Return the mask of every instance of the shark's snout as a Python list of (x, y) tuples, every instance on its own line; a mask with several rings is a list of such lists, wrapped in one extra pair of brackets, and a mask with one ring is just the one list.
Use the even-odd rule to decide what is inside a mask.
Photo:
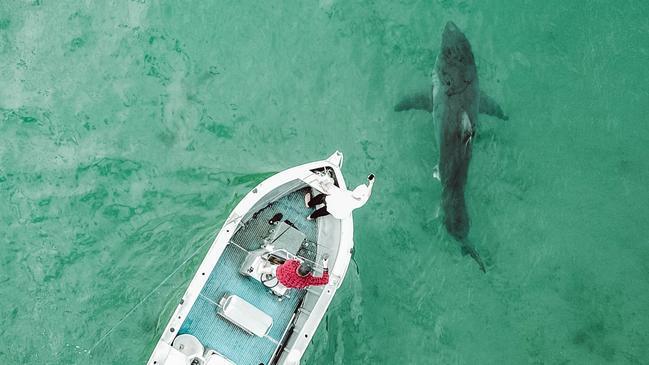
[(458, 30), (458, 27), (452, 21), (448, 21), (446, 24), (444, 32), (454, 32)]
[(461, 29), (452, 21), (448, 21), (445, 26), (442, 36), (442, 47), (445, 57), (456, 59), (466, 59), (473, 58), (464, 53), (470, 53), (470, 46), (467, 39)]
[(442, 36), (443, 46), (452, 46), (456, 45), (461, 42), (465, 41), (465, 37), (459, 27), (452, 21), (448, 21), (445, 26)]

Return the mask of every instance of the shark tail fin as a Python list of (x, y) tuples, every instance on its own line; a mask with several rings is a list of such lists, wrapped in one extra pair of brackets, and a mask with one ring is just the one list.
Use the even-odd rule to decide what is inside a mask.
[(409, 95), (400, 101), (393, 109), (398, 112), (412, 109), (421, 110), (425, 110), (429, 112), (433, 112), (433, 105), (432, 98), (430, 92), (425, 92)]
[(486, 269), (484, 263), (482, 259), (476, 250), (471, 245), (467, 243), (463, 243), (462, 248), (462, 252), (463, 254), (471, 256), (478, 264), (480, 268), (480, 270), (484, 273), (486, 273)]

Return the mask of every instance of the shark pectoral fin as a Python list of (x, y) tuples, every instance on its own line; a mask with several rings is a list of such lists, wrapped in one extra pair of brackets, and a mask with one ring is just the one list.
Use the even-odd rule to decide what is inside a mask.
[(440, 176), (439, 168), (439, 164), (437, 164), (433, 169), (433, 178), (439, 181), (441, 181)]
[(424, 92), (407, 96), (396, 105), (394, 109), (396, 111), (403, 111), (412, 109), (421, 110), (425, 110), (431, 113), (433, 109), (432, 104), (432, 98), (429, 90), (428, 92)]
[(500, 105), (496, 101), (481, 90), (480, 91), (479, 112), (483, 114), (490, 115), (498, 118), (502, 120), (508, 120), (509, 118), (504, 113)]

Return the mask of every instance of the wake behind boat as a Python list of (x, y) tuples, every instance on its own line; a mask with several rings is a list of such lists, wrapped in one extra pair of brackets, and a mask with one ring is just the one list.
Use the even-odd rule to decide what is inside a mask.
[[(351, 215), (339, 220), (328, 214), (315, 220), (306, 219), (314, 210), (305, 205), (305, 194), (310, 193), (312, 197), (335, 189), (347, 191), (341, 171), (343, 156), (339, 151), (325, 160), (306, 164), (283, 171), (263, 181), (243, 198), (226, 220), (167, 325), (149, 360), (147, 365), (247, 365), (298, 364), (334, 295), (341, 284), (348, 268), (353, 248), (353, 223)], [(312, 286), (302, 289), (285, 287), (273, 274), (266, 273), (270, 267), (274, 270), (285, 262), (295, 260), (313, 268), (313, 277), (320, 277), (326, 269), (320, 264), (324, 258), (329, 260), (329, 282), (322, 286)]]

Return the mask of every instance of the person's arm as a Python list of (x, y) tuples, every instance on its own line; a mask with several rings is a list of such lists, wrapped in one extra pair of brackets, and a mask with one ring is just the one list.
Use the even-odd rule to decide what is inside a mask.
[(354, 209), (362, 207), (369, 199), (371, 195), (373, 186), (375, 181), (375, 177), (373, 173), (368, 176), (368, 184), (362, 184), (355, 188), (351, 193), (351, 199), (350, 201)]
[(309, 279), (309, 285), (312, 286), (319, 286), (328, 284), (329, 280), (329, 274), (327, 269), (325, 269), (322, 276), (320, 277), (310, 276)]
[(372, 190), (375, 180), (375, 176), (372, 172), (369, 176), (368, 174), (368, 181), (367, 188), (368, 186), (367, 193), (367, 200), (371, 194)]
[(328, 260), (327, 258), (323, 258), (323, 275), (320, 277), (316, 277), (312, 275), (309, 276), (309, 285), (314, 286), (326, 285), (329, 281), (328, 264)]

